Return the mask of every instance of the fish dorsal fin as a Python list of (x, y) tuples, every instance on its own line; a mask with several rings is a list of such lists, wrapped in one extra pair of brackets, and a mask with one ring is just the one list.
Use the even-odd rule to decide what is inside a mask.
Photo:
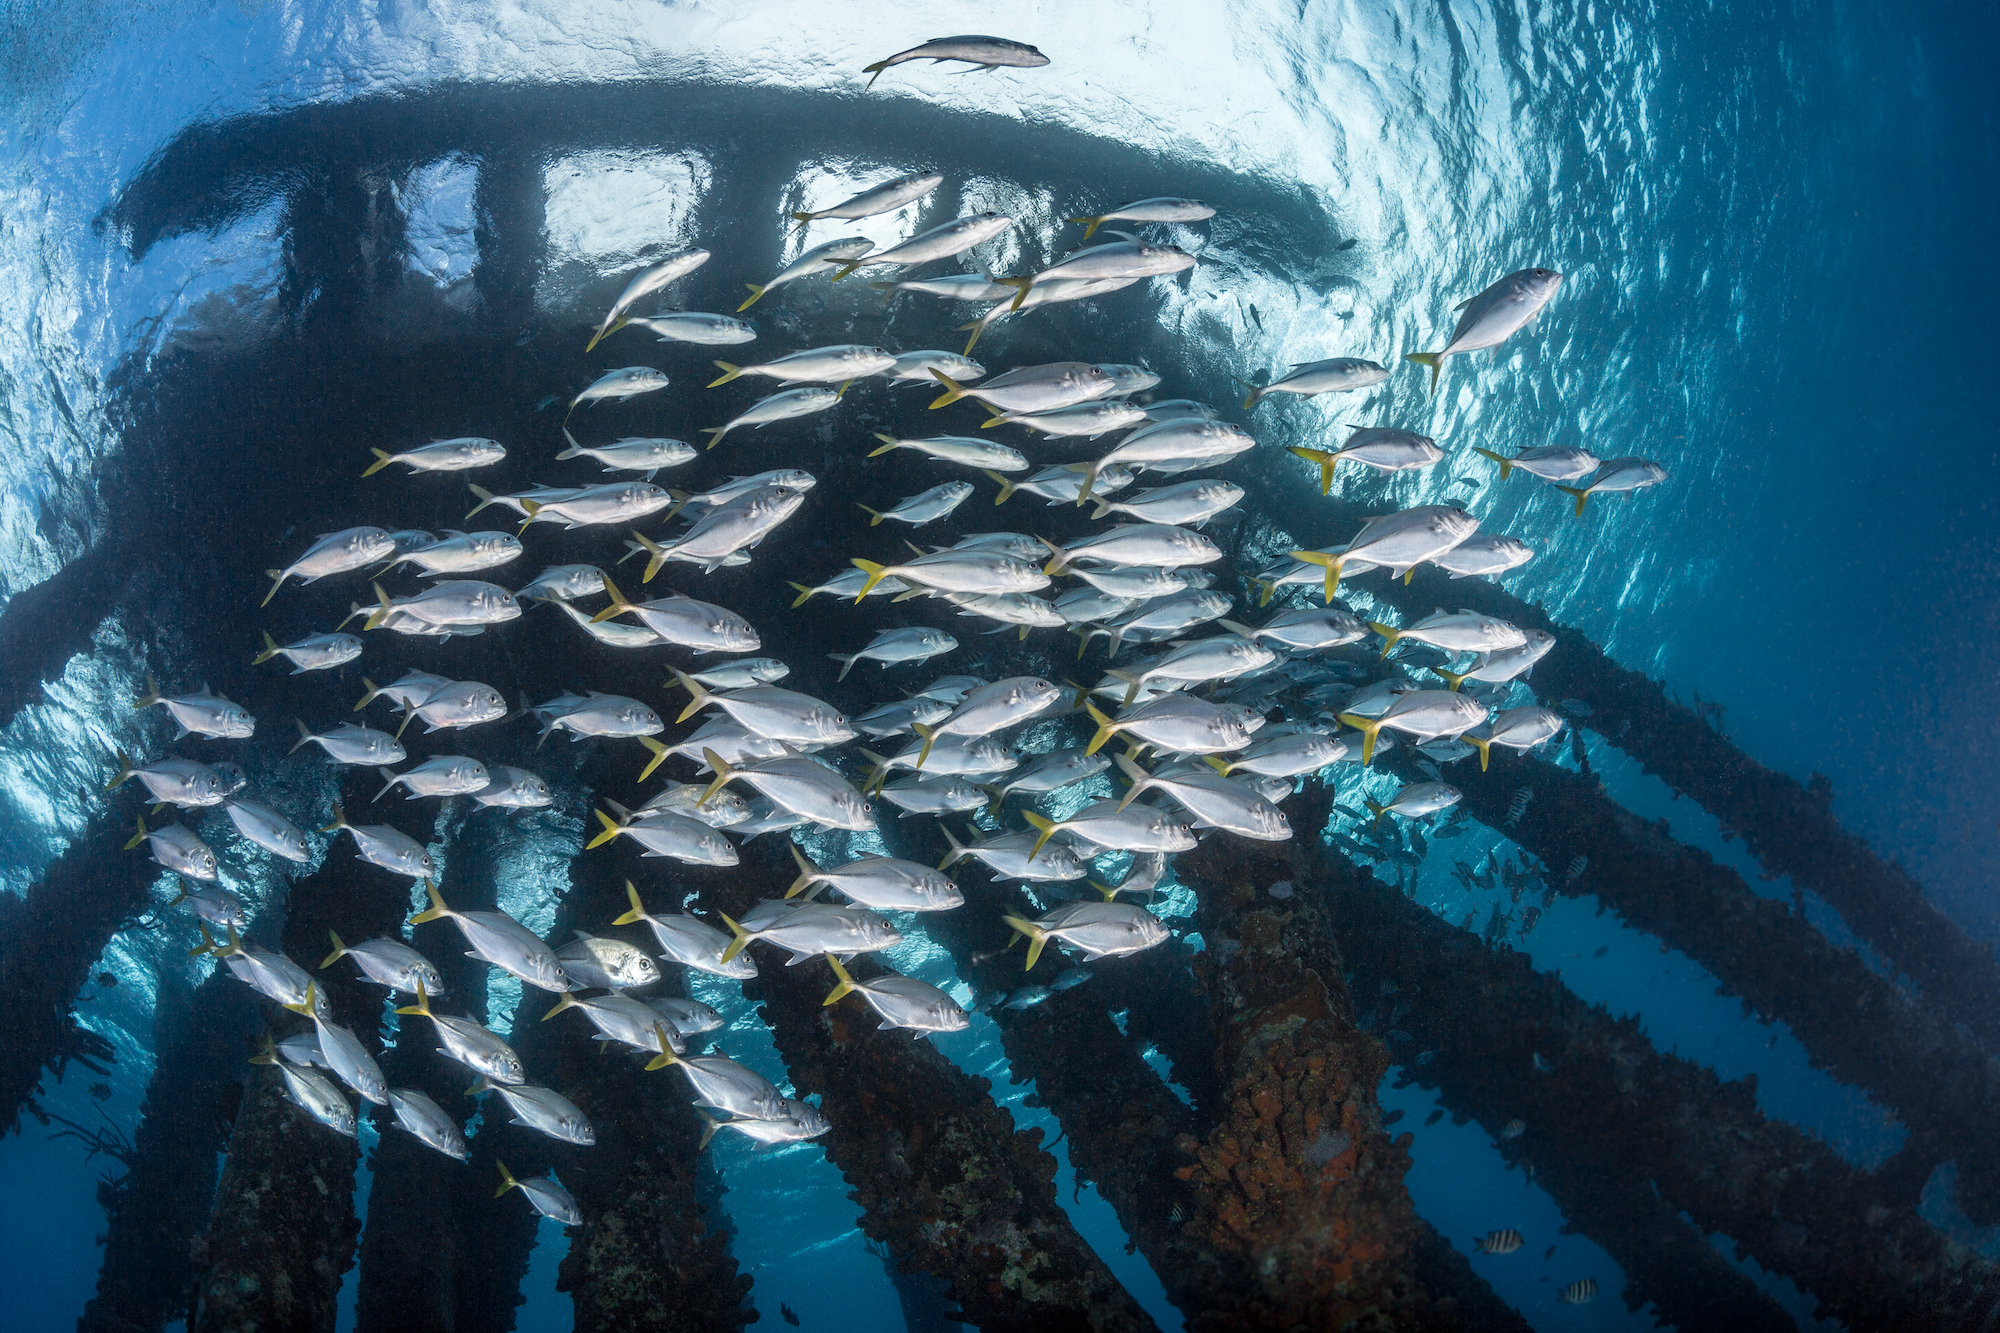
[(1454, 313), (1463, 312), (1471, 303), (1476, 298), (1468, 298), (1452, 307)]

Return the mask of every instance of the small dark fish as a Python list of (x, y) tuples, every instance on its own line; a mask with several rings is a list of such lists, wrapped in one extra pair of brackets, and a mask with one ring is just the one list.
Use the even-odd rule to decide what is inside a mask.
[(1594, 712), (1593, 706), (1582, 700), (1574, 698), (1566, 698), (1561, 701), (1560, 706), (1563, 711), (1571, 716), (1580, 718), (1592, 716)]
[(1248, 304), (1248, 311), (1260, 332), (1264, 331), (1260, 316), (1254, 304)]
[(1353, 249), (1358, 243), (1358, 238), (1348, 238), (1334, 247), (1335, 253), (1344, 252)]
[(116, 987), (119, 983), (119, 979), (114, 973), (107, 971), (99, 974), (97, 980), (99, 985), (106, 988)]
[(1604, 957), (1608, 952), (1608, 946), (1600, 945), (1594, 952), (1592, 956), (1595, 959)]
[(1503, 1255), (1515, 1252), (1522, 1248), (1524, 1242), (1521, 1233), (1517, 1230), (1509, 1228), (1493, 1231), (1475, 1241), (1477, 1251), (1484, 1254)]
[(1588, 859), (1587, 855), (1578, 854), (1569, 864), (1565, 872), (1565, 882), (1574, 882), (1582, 877), (1588, 865)]
[(800, 1320), (797, 1314), (786, 1305), (781, 1302), (780, 1309), (781, 1316), (789, 1326), (800, 1327)]
[(1060, 974), (1049, 984), (1051, 991), (1063, 991), (1090, 980), (1093, 974), (1088, 968), (1078, 966), (1071, 968)]
[(1429, 1116), (1425, 1119), (1424, 1124), (1427, 1128), (1436, 1124), (1444, 1117), (1445, 1113), (1444, 1108), (1437, 1108), (1432, 1111)]
[(1534, 794), (1531, 786), (1524, 785), (1516, 790), (1509, 808), (1503, 827), (1511, 828), (1516, 826), (1525, 814)]
[(1518, 1137), (1524, 1133), (1527, 1127), (1525, 1121), (1515, 1117), (1504, 1124), (1498, 1134), (1498, 1138), (1503, 1141), (1510, 1140)]
[(1405, 1116), (1405, 1111), (1399, 1108), (1388, 1113), (1382, 1117), (1381, 1124), (1385, 1128), (1398, 1122)]
[(1563, 1304), (1580, 1305), (1588, 1303), (1596, 1296), (1597, 1285), (1594, 1279), (1585, 1278), (1560, 1288), (1557, 1299)]
[(1008, 1010), (1022, 1011), (1040, 1004), (1047, 1000), (1054, 993), (1048, 986), (1032, 985), (1016, 991), (1004, 1006)]
[(1556, 1252), (1557, 1247), (1552, 1244), (1546, 1249), (1544, 1257), (1544, 1263), (1552, 1260)]

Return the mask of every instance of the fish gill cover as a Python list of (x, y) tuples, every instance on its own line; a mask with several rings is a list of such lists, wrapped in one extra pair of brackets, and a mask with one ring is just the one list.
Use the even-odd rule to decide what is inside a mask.
[[(0, 333), (5, 549), (0, 1088), (23, 1325), (410, 1327), (734, 1327), (759, 1313), (812, 1327), (1335, 1326), (1572, 1327), (1573, 1312), (1701, 1326), (1965, 1327), (1991, 1316), (2000, 1165), (1992, 1160), (1992, 774), (1978, 661), (1990, 615), (1992, 451), (1974, 416), (1981, 291), (1947, 275), (1991, 206), (1991, 137), (1967, 130), (1992, 18), (1897, 11), (1221, 5), (997, 11), (767, 5), (10, 9)], [(657, 982), (564, 992), (656, 957)], [(832, 883), (774, 906), (801, 871), (786, 840)], [(911, 561), (998, 531), (1018, 540)]]

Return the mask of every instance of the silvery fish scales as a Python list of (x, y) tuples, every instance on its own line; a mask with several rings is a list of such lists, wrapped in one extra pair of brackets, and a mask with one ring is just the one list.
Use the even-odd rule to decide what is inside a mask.
[(619, 939), (595, 936), (578, 931), (574, 940), (557, 951), (556, 956), (569, 980), (583, 987), (619, 990), (649, 985), (659, 980), (661, 975), (654, 961), (639, 949)]
[(1360, 358), (1335, 358), (1326, 360), (1296, 364), (1288, 374), (1263, 386), (1254, 387), (1244, 403), (1245, 410), (1252, 408), (1266, 396), (1274, 393), (1310, 396), (1333, 392), (1348, 392), (1370, 387), (1385, 380), (1389, 373), (1385, 366)]
[(448, 1156), (461, 1161), (470, 1160), (470, 1150), (459, 1125), (431, 1099), (421, 1092), (409, 1089), (392, 1089), (387, 1092), (388, 1102), (401, 1126), (428, 1146)]
[(285, 1085), (288, 1099), (318, 1122), (347, 1137), (356, 1137), (356, 1118), (353, 1107), (331, 1082), (313, 1070), (280, 1063), (278, 1069)]
[(107, 792), (132, 779), (137, 779), (154, 802), (185, 808), (204, 808), (220, 804), (227, 799), (226, 785), (221, 775), (211, 766), (191, 760), (170, 756), (141, 767), (134, 765), (120, 752), (119, 771), (106, 788)]
[(588, 1146), (596, 1143), (594, 1127), (582, 1111), (567, 1099), (549, 1089), (528, 1084), (510, 1085), (488, 1083), (487, 1088), (498, 1094), (513, 1114), (513, 1122), (562, 1141)]
[(943, 181), (943, 174), (934, 171), (913, 174), (893, 179), (865, 190), (835, 205), (814, 211), (797, 211), (791, 215), (801, 223), (825, 219), (851, 220), (874, 216), (903, 207), (929, 194)]
[(180, 728), (175, 739), (192, 734), (225, 739), (243, 739), (254, 735), (255, 721), (243, 707), (215, 694), (205, 685), (193, 695), (163, 696), (149, 677), (147, 694), (135, 702), (134, 708), (145, 708), (157, 705), (165, 708)]

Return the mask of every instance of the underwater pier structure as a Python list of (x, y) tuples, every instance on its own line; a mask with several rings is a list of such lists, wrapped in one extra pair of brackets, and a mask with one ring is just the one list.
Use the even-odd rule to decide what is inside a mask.
[[(1526, 1327), (1410, 1202), (1410, 1136), (1385, 1125), (1376, 1090), (1394, 1068), (1494, 1134), (1517, 1116), (1529, 1127), (1499, 1147), (1627, 1271), (1627, 1300), (1683, 1327), (1787, 1328), (1794, 1322), (1710, 1243), (1721, 1234), (1853, 1328), (1990, 1328), (2000, 1307), (2000, 1277), (1917, 1215), (1917, 1193), (1942, 1161), (1957, 1161), (1959, 1198), (1975, 1221), (2000, 1216), (2000, 967), (1831, 816), (1825, 788), (1764, 769), (1658, 686), (1495, 585), (1425, 573), (1369, 590), (1409, 614), (1464, 604), (1558, 637), (1529, 684), (1545, 699), (1586, 701), (1585, 726), (1719, 819), (1770, 872), (1820, 896), (1897, 977), (1886, 977), (1730, 869), (1620, 806), (1591, 775), (1511, 754), (1451, 770), (1471, 817), (1554, 867), (1587, 850), (1588, 870), (1560, 883), (1698, 962), (1763, 1020), (1785, 1022), (1820, 1068), (1892, 1108), (1912, 1132), (1904, 1151), (1872, 1173), (1757, 1108), (1752, 1088), (1666, 1053), (1513, 952), (1443, 923), (1323, 841), (1332, 796), (1317, 777), (1284, 805), (1297, 837), (1269, 847), (1216, 835), (1174, 865), (1197, 904), (1185, 938), (1101, 967), (1094, 982), (994, 1019), (1010, 1073), (1061, 1126), (1071, 1166), (1102, 1195), (1176, 1306), (1200, 1333), (1307, 1327), (1510, 1330)], [(538, 1222), (517, 1197), (492, 1205), (497, 1169), (559, 1170), (586, 1214), (558, 1274), (580, 1329), (736, 1330), (759, 1314), (717, 1208), (680, 1074), (600, 1051), (580, 1018), (541, 1019), (551, 997), (528, 990), (512, 1029), (522, 1056), (594, 1119), (598, 1144), (576, 1149), (506, 1124), (489, 1101), (464, 1167), (386, 1128), (372, 1151), (366, 1228), (356, 1225), (357, 1148), (294, 1114), (269, 1070), (243, 1064), (260, 1027), (297, 1025), (219, 972), (155, 1015), (159, 1064), (111, 1211), (102, 1275), (82, 1330), (332, 1330), (341, 1281), (356, 1262), (361, 1333), (510, 1328)], [(317, 380), (369, 383), (373, 395), (334, 395), (312, 431), (361, 438), (438, 386), (371, 330), (391, 277), (369, 259), (402, 243), (384, 181), (480, 136), (478, 313), (433, 350), (447, 377), (495, 365), (528, 403), (563, 383), (515, 339), (535, 319), (543, 159), (564, 144), (653, 143), (684, 100), (635, 123), (630, 90), (527, 97), (453, 90), (418, 134), (376, 100), (193, 129), (143, 172), (111, 215), (135, 249), (221, 222), (250, 187), (287, 179), (288, 293), (300, 345), (217, 363), (177, 352), (151, 424), (184, 448), (131, 464), (107, 493), (121, 536), (0, 611), (0, 718), (13, 716), (91, 640), (60, 607), (130, 600), (129, 565), (167, 532), (143, 517), (161, 494), (186, 524), (220, 531), (217, 480), (265, 445), (244, 427), (267, 383), (295, 410)], [(747, 984), (799, 1096), (815, 1096), (834, 1128), (819, 1142), (852, 1189), (858, 1225), (901, 1272), (936, 1278), (972, 1325), (989, 1330), (1146, 1330), (1157, 1326), (1064, 1212), (1052, 1148), (932, 1044), (878, 1031), (856, 1004), (825, 1008), (826, 969), (772, 965)], [(73, 1005), (111, 938), (145, 904), (153, 877), (122, 845), (130, 825), (108, 804), (19, 900), (0, 900), (0, 1118), (33, 1117), (43, 1076), (112, 1055)], [(408, 885), (356, 867), (343, 848), (291, 885), (282, 905), (284, 950), (316, 964), (333, 929), (349, 940), (402, 931)], [(381, 1053), (388, 1078), (469, 1115), (463, 1077), (343, 971), (338, 1016)], [(924, 923), (966, 982), (988, 991), (1020, 980), (1000, 916), (1024, 900), (973, 873), (964, 910)], [(252, 608), (272, 537), (309, 514), (260, 514), (197, 556), (173, 595)], [(893, 131), (874, 107), (815, 121), (781, 91), (735, 89), (698, 108), (716, 139), (787, 116), (823, 144), (886, 143)], [(496, 906), (507, 816), (451, 806), (440, 824), (445, 896), (456, 907)], [(790, 880), (781, 838), (746, 845), (735, 870), (673, 869), (671, 886), (732, 915)], [(632, 851), (572, 851), (549, 939), (616, 917)], [(1025, 146), (1011, 128), (933, 137), (942, 153), (1025, 178), (1087, 137), (1039, 127)], [(1299, 545), (1344, 541), (1363, 512), (1337, 500), (1306, 507), (1268, 482), (1247, 482), (1253, 507), (1285, 516)], [(568, 662), (517, 655), (489, 640), (467, 648), (472, 670), (539, 699), (573, 684)], [(1396, 986), (1435, 1060), (1417, 1067), (1363, 1024), (1354, 995)], [(416, 930), (462, 1013), (487, 1015), (484, 975), (442, 921)], [(817, 606), (791, 618), (780, 590), (755, 593), (769, 652), (806, 665), (821, 649)], [(717, 219), (775, 192), (792, 146), (718, 187)], [(234, 609), (204, 622), (197, 657), (236, 661), (261, 622)], [(1275, 215), (1283, 202), (1268, 185), (1207, 170), (1185, 188)], [(299, 447), (301, 497), (352, 483), (352, 463)], [(561, 814), (583, 826), (602, 763), (563, 776)], [(728, 267), (768, 273), (779, 242), (745, 228)], [(248, 676), (227, 686), (269, 718), (289, 717), (275, 689)], [(352, 152), (295, 172), (288, 145), (305, 135)], [(1106, 190), (1149, 179), (1152, 163), (1136, 152), (1110, 162)], [(935, 862), (935, 834), (889, 830), (894, 851)], [(1032, 644), (991, 649), (1055, 674), (1070, 664)], [(815, 537), (830, 552), (862, 530), (843, 513)], [(633, 694), (658, 695), (658, 668), (625, 665)], [(383, 507), (413, 525), (426, 511), (404, 497)], [(1536, 798), (1510, 821), (1512, 793), (1527, 784)]]

